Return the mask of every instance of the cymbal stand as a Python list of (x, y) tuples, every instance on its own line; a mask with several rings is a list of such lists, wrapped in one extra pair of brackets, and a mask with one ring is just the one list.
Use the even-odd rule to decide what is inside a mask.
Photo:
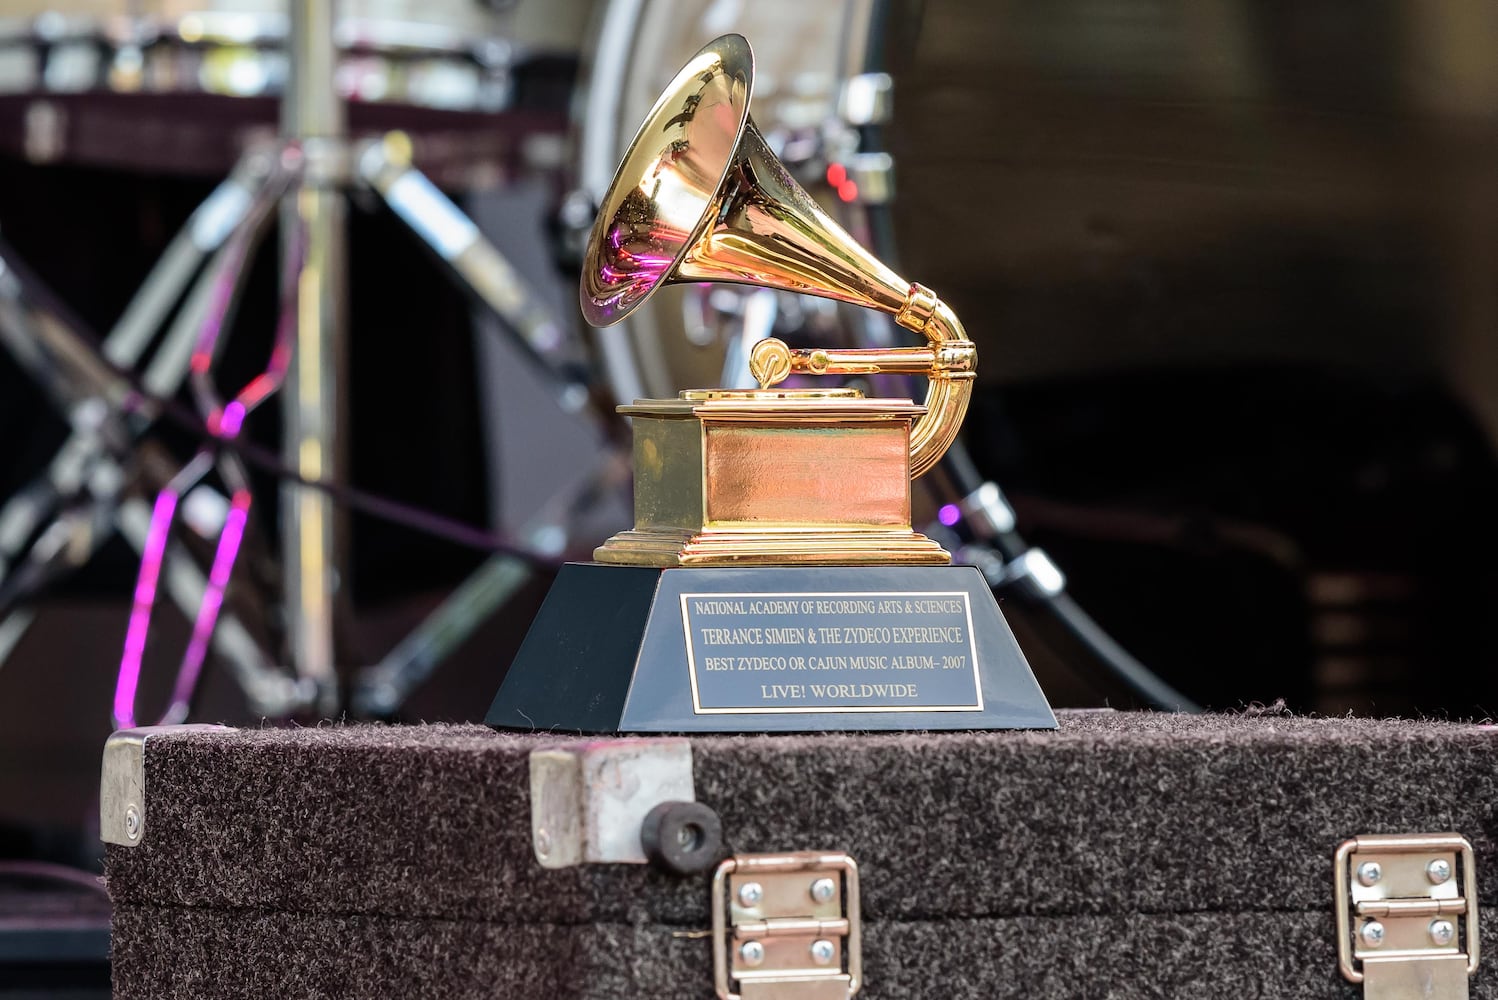
[[(19, 335), (66, 324), (32, 302), (18, 269), (12, 265), (8, 297), (13, 337), (6, 342), (12, 353), (53, 398), (74, 428), (43, 474), (0, 506), (0, 581), (6, 578), (7, 569), (64, 499), (73, 496), (102, 454), (96, 418), (101, 407), (115, 413), (126, 425), (131, 442), (147, 430), (155, 417), (152, 399), (132, 399), (134, 392), (103, 365), (89, 363), (94, 350), (76, 335), (49, 365), (40, 340)], [(258, 152), (245, 156), (222, 184), (196, 209), (168, 247), (101, 346), (103, 357), (118, 369), (135, 369), (206, 259), (217, 253), (255, 207), (255, 192), (271, 164), (271, 156)], [(152, 397), (173, 396), (186, 377), (191, 349), (208, 302), (212, 281), (205, 278), (191, 293), (141, 376), (141, 387)], [(218, 273), (223, 262), (216, 258), (207, 273)]]
[[(543, 373), (564, 412), (593, 416), (600, 441), (611, 437), (590, 385), (564, 361), (567, 333), (475, 225), (412, 164), (410, 140), (397, 133), (375, 142), (353, 144), (347, 136), (343, 105), (334, 85), (333, 4), (298, 0), (292, 4), (292, 69), (283, 106), (283, 150), (297, 149), (305, 161), (294, 187), (282, 196), (283, 259), (290, 232), (304, 234), (306, 252), (293, 266), (284, 259), (287, 285), (294, 285), (296, 324), (284, 403), (283, 461), (306, 481), (340, 483), (344, 480), (344, 408), (339, 392), (346, 375), (347, 336), (345, 199), (353, 187), (369, 187), (443, 261), (454, 280), (499, 317)], [(341, 707), (333, 623), (340, 600), (345, 528), (330, 495), (303, 482), (287, 481), (281, 495), (283, 596), (290, 665), (300, 690), (312, 698), (307, 707), (326, 718)], [(529, 579), (530, 565), (517, 556), (497, 555), (484, 564), (384, 659), (352, 677), (353, 707), (362, 714), (390, 714), (451, 649)], [(205, 592), (195, 618), (210, 625), (228, 573)], [(184, 659), (174, 703), (185, 704), (198, 669)], [(616, 463), (605, 460), (595, 477), (598, 490), (610, 488), (618, 478)], [(120, 691), (131, 690), (138, 663), (127, 648)], [(130, 644), (144, 644), (143, 629)]]
[[(44, 474), (0, 507), (0, 615), (0, 664), (27, 626), (29, 613), (15, 603), (43, 582), (87, 560), (113, 527), (143, 555), (136, 610), (118, 680), (115, 721), (130, 724), (143, 647), (159, 583), (198, 628), (181, 667), (168, 718), (180, 718), (193, 695), (207, 634), (258, 713), (281, 718), (309, 710), (328, 717), (341, 707), (332, 626), (341, 583), (342, 526), (329, 492), (291, 480), (282, 489), (282, 553), (290, 672), (278, 669), (239, 619), (222, 606), (233, 558), (220, 527), (219, 555), (207, 578), (166, 530), (176, 498), (198, 473), (215, 467), (235, 496), (244, 480), (228, 448), (201, 455), (176, 474), (154, 511), (141, 497), (123, 494), (124, 465), (133, 453), (164, 469), (169, 463), (159, 448), (140, 440), (157, 416), (154, 400), (174, 396), (187, 377), (194, 348), (211, 324), (215, 344), (232, 310), (212, 308), (235, 295), (269, 206), (281, 201), (284, 297), (295, 316), (285, 398), (284, 462), (306, 481), (342, 483), (342, 405), (338, 393), (346, 369), (346, 197), (355, 187), (371, 189), (442, 261), (455, 281), (500, 318), (544, 376), (563, 412), (590, 416), (600, 443), (614, 438), (611, 415), (564, 352), (569, 335), (471, 221), (412, 165), (410, 141), (396, 133), (374, 143), (351, 144), (333, 80), (332, 4), (295, 0), (292, 11), (292, 73), (283, 106), (283, 137), (275, 147), (254, 149), (199, 208), (171, 243), (102, 346), (103, 365), (81, 335), (69, 339), (66, 356), (96, 377), (60, 400), (76, 428)], [(364, 714), (390, 715), (446, 654), (530, 577), (530, 563), (516, 556), (495, 555), (382, 660), (352, 676), (353, 708)], [(592, 480), (576, 491), (575, 504), (619, 486), (621, 464), (607, 451)], [(135, 369), (178, 302), (182, 304), (139, 379), (144, 399), (114, 369)], [(5, 346), (25, 353), (36, 333), (12, 322)], [(239, 531), (249, 512), (231, 498), (225, 504)], [(50, 366), (30, 365), (33, 376), (45, 381)], [(304, 241), (305, 252), (287, 257), (295, 239)]]
[[(252, 503), (248, 472), (238, 455), (215, 444), (202, 446), (195, 457), (180, 469), (157, 495), (144, 545), (114, 701), (113, 720), (117, 729), (136, 726), (136, 697), (145, 646), (170, 529), (183, 496), (215, 470), (231, 495), (223, 515), (211, 567), (194, 619), (191, 637), (180, 664), (169, 704), (160, 724), (180, 723), (187, 717), (197, 690), (198, 679), (224, 602), (225, 594), (246, 530)], [(296, 230), (288, 244), (281, 306), (267, 368), (226, 402), (220, 398), (214, 380), (217, 351), (244, 277), (251, 251), (259, 241), (270, 213), (265, 212), (234, 236), (228, 267), (215, 291), (213, 305), (202, 324), (191, 364), (190, 385), (207, 427), (223, 443), (237, 439), (248, 415), (280, 389), (289, 368), (297, 305), (295, 275), (302, 264), (303, 241)]]

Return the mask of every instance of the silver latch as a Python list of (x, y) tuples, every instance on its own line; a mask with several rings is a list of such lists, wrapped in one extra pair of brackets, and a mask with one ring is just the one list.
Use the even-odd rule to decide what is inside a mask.
[(533, 849), (541, 866), (554, 869), (596, 863), (646, 863), (648, 859), (641, 838), (641, 824), (654, 807), (665, 802), (695, 802), (691, 742), (682, 738), (579, 741), (533, 751), (529, 757)]
[(715, 989), (720, 1000), (847, 1000), (859, 991), (862, 981), (858, 868), (852, 857), (841, 853), (802, 852), (785, 854), (738, 855), (721, 862), (711, 883)]
[(1455, 833), (1404, 835), (1365, 835), (1341, 843), (1335, 856), (1336, 924), (1339, 969), (1348, 982), (1364, 984), (1364, 1000), (1467, 1000), (1469, 977), (1477, 970), (1479, 959), (1478, 903), (1472, 845)]

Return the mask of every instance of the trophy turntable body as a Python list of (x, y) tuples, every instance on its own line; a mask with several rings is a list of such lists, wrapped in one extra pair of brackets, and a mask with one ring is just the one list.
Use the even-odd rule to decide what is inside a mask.
[[(635, 525), (595, 550), (595, 563), (564, 566), (485, 719), (493, 727), (594, 732), (1055, 728), (1054, 717), (978, 571), (950, 565), (950, 554), (911, 527), (911, 480), (933, 466), (957, 435), (970, 395), (977, 354), (952, 311), (924, 286), (906, 283), (844, 233), (787, 174), (748, 116), (754, 62), (746, 40), (730, 34), (704, 47), (665, 89), (625, 156), (591, 233), (580, 295), (584, 314), (595, 327), (617, 322), (666, 282), (733, 281), (822, 296), (892, 313), (900, 325), (927, 337), (926, 347), (880, 350), (793, 350), (774, 338), (756, 344), (749, 362), (758, 390), (695, 390), (619, 408), (634, 421)], [(777, 389), (792, 374), (868, 374), (919, 373), (929, 380), (926, 401), (866, 398), (855, 389)]]

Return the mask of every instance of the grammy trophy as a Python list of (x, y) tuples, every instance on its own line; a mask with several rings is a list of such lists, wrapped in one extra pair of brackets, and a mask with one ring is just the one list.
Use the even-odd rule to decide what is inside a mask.
[[(1055, 721), (982, 577), (911, 527), (911, 481), (938, 462), (959, 432), (975, 376), (976, 351), (951, 309), (926, 287), (902, 280), (843, 231), (786, 172), (748, 115), (755, 67), (747, 40), (728, 34), (700, 50), (667, 87), (629, 147), (592, 230), (579, 293), (583, 314), (595, 327), (616, 324), (663, 285), (679, 282), (735, 282), (824, 297), (890, 314), (926, 342), (918, 347), (865, 350), (793, 349), (773, 337), (754, 346), (749, 362), (759, 388), (687, 390), (674, 399), (645, 399), (619, 408), (633, 423), (635, 524), (598, 547), (594, 563), (564, 567), (508, 674), (486, 721), (502, 728), (557, 728), (589, 732), (1054, 727)], [(788, 376), (923, 374), (928, 386), (925, 400), (867, 398), (855, 388), (784, 388)]]

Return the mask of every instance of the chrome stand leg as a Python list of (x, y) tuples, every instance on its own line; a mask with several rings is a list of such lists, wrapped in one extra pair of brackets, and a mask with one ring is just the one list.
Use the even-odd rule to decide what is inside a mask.
[[(0, 340), (41, 385), (74, 428), (44, 473), (0, 507), (0, 648), (1, 663), (21, 638), (33, 617), (28, 608), (12, 606), (59, 575), (83, 565), (115, 529), (139, 550), (145, 534), (133, 530), (132, 511), (145, 509), (141, 500), (120, 499), (127, 479), (124, 466), (133, 451), (139, 459), (159, 454), (149, 443), (135, 443), (157, 415), (153, 401), (141, 399), (67, 322), (36, 302), (12, 267), (0, 279)], [(105, 355), (122, 367), (138, 360), (206, 255), (214, 254), (143, 373), (140, 383), (151, 396), (173, 396), (187, 376), (193, 347), (213, 300), (214, 288), (243, 267), (227, 246), (230, 236), (262, 227), (275, 201), (277, 186), (262, 164), (247, 167), (248, 159), (192, 216), (103, 345)], [(237, 618), (228, 624), (215, 644), (255, 707), (281, 712), (293, 695)], [(190, 617), (204, 596), (203, 582), (185, 553), (174, 549), (167, 572), (172, 597)], [(17, 560), (7, 575), (4, 563)]]
[[(306, 479), (344, 481), (343, 401), (340, 392), (346, 373), (346, 205), (338, 176), (320, 163), (324, 153), (337, 160), (346, 136), (344, 108), (335, 86), (334, 4), (325, 0), (291, 0), (291, 70), (283, 112), (283, 132), (289, 141), (301, 143), (310, 163), (298, 188), (284, 199), (283, 256), (287, 235), (300, 230), (306, 234), (306, 256), (297, 278), (299, 323), (284, 407), (284, 461)], [(339, 708), (334, 631), (335, 598), (342, 584), (343, 525), (330, 495), (290, 482), (281, 491), (284, 594), (290, 663), (297, 676), (318, 686), (318, 712), (331, 717)]]
[[(576, 365), (566, 352), (568, 340), (564, 327), (502, 254), (482, 234), (475, 223), (412, 164), (408, 140), (397, 133), (363, 147), (357, 158), (358, 179), (374, 190), (410, 231), (441, 259), (459, 285), (472, 293), (503, 322), (549, 382), (564, 412), (582, 414), (593, 400), (589, 387), (575, 372)], [(604, 414), (593, 413), (595, 428), (603, 432)]]

